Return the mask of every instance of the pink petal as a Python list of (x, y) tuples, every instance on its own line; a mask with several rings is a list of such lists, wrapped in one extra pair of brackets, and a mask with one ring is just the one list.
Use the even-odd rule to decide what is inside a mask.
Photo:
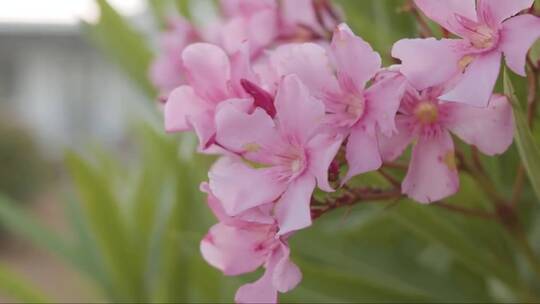
[(210, 190), (208, 183), (204, 182), (200, 187), (202, 192), (207, 193), (207, 203), (212, 212), (220, 222), (226, 225), (240, 228), (251, 225), (255, 223), (269, 225), (274, 224), (274, 220), (270, 213), (270, 208), (264, 205), (260, 207), (249, 209), (234, 217), (229, 216), (225, 211), (222, 204)]
[(540, 37), (540, 18), (532, 15), (521, 15), (512, 18), (503, 23), (503, 28), (501, 34), (501, 49), (504, 53), (507, 65), (513, 71), (518, 74), (525, 77), (526, 75), (525, 69), (527, 52)]
[(521, 11), (530, 8), (533, 4), (535, 0), (478, 0), (478, 11), (479, 17), (485, 21), (490, 21), (493, 26), (498, 26), (505, 20), (515, 15)]
[(493, 95), (487, 108), (478, 108), (466, 105), (453, 103), (444, 105), (449, 116), (449, 121), (446, 126), (464, 141), (469, 144), (477, 147), (484, 153), (490, 155), (500, 154), (506, 151), (508, 147), (512, 144), (514, 131), (514, 125), (512, 112), (512, 108), (506, 97), (501, 95)]
[(269, 115), (261, 108), (256, 108), (251, 115), (241, 111), (233, 105), (229, 106), (222, 106), (216, 114), (216, 141), (221, 145), (234, 152), (242, 153), (254, 148), (249, 146), (255, 146), (259, 149), (265, 146), (269, 146), (273, 144), (272, 140), (276, 135), (275, 123)]
[(454, 158), (454, 147), (452, 139), (449, 133), (445, 132), (436, 137), (428, 138), (420, 137), (418, 143), (414, 146), (411, 160), (407, 174), (402, 184), (402, 191), (411, 198), (422, 203), (428, 203), (440, 200), (456, 193), (459, 187), (459, 180)]
[(447, 39), (437, 40), (433, 38), (426, 39), (403, 39), (394, 44), (392, 51), (392, 56), (402, 61), (400, 72), (405, 75), (408, 80), (416, 89), (421, 90), (441, 84), (449, 80), (460, 72), (459, 63), (460, 59), (464, 56), (462, 49), (463, 41), (454, 39)]
[(339, 85), (334, 75), (327, 52), (322, 46), (312, 43), (306, 43), (302, 44), (286, 44), (279, 47), (271, 53), (270, 61), (279, 76), (284, 76), (295, 73), (316, 97), (323, 99), (328, 92), (339, 92)]
[(488, 53), (480, 55), (469, 65), (457, 85), (440, 97), (440, 100), (460, 102), (479, 107), (484, 107), (488, 104), (494, 89), (499, 73), (501, 62), (501, 54), (495, 51), (493, 51)]
[(378, 147), (377, 136), (374, 134), (371, 135), (361, 128), (356, 128), (351, 131), (346, 148), (346, 156), (349, 167), (348, 173), (344, 181), (347, 181), (354, 176), (379, 169), (383, 165)]
[(220, 7), (223, 11), (226, 16), (236, 16), (249, 17), (263, 10), (276, 8), (276, 4), (275, 0), (220, 0)]
[(277, 235), (284, 235), (290, 232), (302, 229), (311, 225), (311, 216), (310, 207), (311, 197), (315, 187), (315, 178), (308, 174), (304, 174), (289, 184), (289, 186), (287, 190), (277, 202), (275, 210), (275, 214), (280, 229)]
[(394, 134), (389, 137), (382, 135), (379, 136), (378, 139), (381, 156), (384, 162), (390, 162), (396, 160), (403, 152), (411, 142), (413, 139), (413, 135), (408, 126), (406, 120), (402, 119), (399, 115), (396, 119), (396, 126), (398, 132)]
[(316, 177), (318, 186), (321, 189), (328, 192), (335, 191), (330, 185), (328, 181), (328, 170), (330, 165), (337, 153), (342, 143), (342, 139), (325, 134), (321, 134), (314, 137), (308, 144), (309, 173)]
[(219, 101), (228, 98), (228, 82), (230, 78), (231, 71), (229, 59), (224, 51), (220, 48), (214, 45), (205, 43), (196, 43), (189, 46), (183, 51), (182, 56), (183, 62), (187, 72), (188, 78), (198, 95), (212, 101)]
[(271, 263), (265, 267), (267, 267), (262, 277), (258, 280), (252, 283), (245, 284), (238, 289), (235, 296), (235, 302), (241, 304), (253, 304), (257, 303), (266, 304), (277, 303), (278, 297), (278, 292), (274, 286), (272, 281), (274, 272), (275, 262)]
[(175, 132), (193, 130), (188, 120), (188, 117), (195, 119), (202, 117), (204, 113), (210, 110), (206, 102), (196, 95), (192, 88), (188, 86), (181, 86), (173, 91), (165, 104), (164, 111), (165, 128), (167, 132)]
[(200, 150), (205, 150), (209, 142), (215, 133), (215, 128), (213, 118), (213, 111), (206, 101), (196, 95), (191, 87), (186, 86), (182, 86), (171, 93), (164, 107), (165, 125), (166, 132), (177, 132), (181, 131), (194, 130), (199, 140)]
[(325, 115), (325, 108), (322, 102), (312, 97), (307, 89), (296, 75), (290, 75), (284, 77), (278, 90), (275, 102), (277, 113), (278, 126), (283, 134), (294, 139), (299, 143), (305, 143), (321, 125), (321, 123)]
[(477, 20), (475, 0), (414, 0), (415, 4), (421, 9), (424, 14), (451, 32), (457, 35), (461, 32), (461, 26), (456, 19), (456, 15), (464, 17), (473, 21)]
[[(223, 203), (223, 207), (228, 215), (232, 216), (237, 215), (245, 210), (271, 202), (278, 198), (283, 192), (286, 186), (285, 182), (281, 181), (276, 178), (272, 168), (255, 169), (250, 167), (240, 160), (227, 157), (223, 157), (214, 164), (209, 173), (209, 182), (210, 188), (216, 197)], [(257, 189), (257, 191), (252, 190)]]
[(406, 88), (407, 83), (405, 78), (399, 75), (394, 77), (389, 77), (382, 80), (378, 81), (367, 90), (365, 96), (367, 103), (367, 111), (365, 115), (361, 120), (360, 123), (366, 127), (368, 132), (372, 134), (376, 131), (375, 127), (378, 127), (378, 131), (379, 131), (388, 136), (395, 131), (395, 127), (394, 118), (398, 110)]
[(284, 293), (289, 291), (295, 288), (300, 282), (302, 278), (302, 274), (298, 266), (291, 262), (289, 258), (289, 250), (286, 245), (282, 244), (282, 249), (283, 255), (276, 265), (274, 271), (272, 280), (274, 286), (279, 292)]
[(248, 27), (250, 31), (249, 36), (250, 43), (254, 44), (253, 45), (253, 49), (257, 51), (269, 45), (276, 39), (278, 34), (277, 30), (277, 22), (278, 18), (277, 14), (275, 10), (268, 9), (255, 14), (249, 21)]
[(298, 25), (302, 25), (308, 27), (316, 32), (320, 32), (321, 28), (316, 16), (315, 11), (313, 5), (313, 0), (287, 0), (279, 2), (282, 6), (282, 13), (281, 13), (284, 23), (284, 25), (290, 28), (290, 31), (296, 31)]
[(267, 256), (267, 252), (263, 250), (258, 250), (259, 246), (266, 241), (267, 236), (266, 232), (260, 229), (241, 229), (234, 227), (228, 226), (222, 223), (213, 226), (205, 237), (201, 242), (200, 249), (204, 259), (213, 266), (219, 269), (226, 275), (237, 275), (254, 271), (264, 263)]
[(355, 35), (346, 24), (341, 24), (334, 32), (331, 45), (331, 55), (335, 64), (340, 79), (345, 79), (344, 83), (353, 82), (358, 92), (363, 90), (367, 81), (373, 77), (381, 67), (381, 59), (378, 53), (374, 51), (370, 45), (361, 38)]
[(173, 90), (179, 86), (185, 83), (185, 78), (182, 69), (182, 65), (179, 54), (178, 59), (169, 57), (166, 53), (162, 54), (154, 60), (150, 68), (149, 76), (153, 84), (160, 89), (160, 94), (167, 95)]
[(247, 42), (251, 49), (252, 54), (258, 54), (261, 49), (273, 42), (277, 35), (277, 20), (276, 11), (271, 9), (264, 9), (248, 17), (245, 16), (241, 16), (233, 18), (223, 25), (221, 35), (222, 43), (229, 54), (234, 53), (240, 49), (241, 45)]
[(237, 52), (244, 41), (247, 41), (249, 38), (248, 28), (248, 24), (247, 20), (241, 17), (237, 17), (229, 20), (222, 26), (221, 33), (221, 37), (223, 48), (230, 54)]
[(231, 70), (230, 85), (233, 89), (236, 96), (248, 96), (243, 89), (241, 82), (243, 79), (252, 82), (257, 83), (258, 81), (257, 77), (253, 71), (251, 67), (251, 60), (250, 47), (248, 43), (244, 41), (236, 52), (231, 55)]

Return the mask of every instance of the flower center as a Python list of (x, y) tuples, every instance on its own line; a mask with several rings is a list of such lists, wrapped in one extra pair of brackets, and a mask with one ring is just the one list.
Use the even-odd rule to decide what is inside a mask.
[(302, 168), (302, 161), (299, 159), (295, 159), (291, 162), (290, 166), (292, 173), (295, 174), (299, 172)]
[(478, 49), (487, 49), (491, 48), (495, 45), (496, 41), (496, 32), (492, 30), (492, 29), (485, 25), (480, 25), (475, 29), (470, 38), (473, 46)]
[(433, 103), (428, 101), (424, 101), (419, 103), (414, 112), (415, 115), (419, 122), (423, 124), (432, 124), (436, 122), (438, 118), (438, 110), (437, 106)]
[(361, 117), (364, 113), (365, 109), (365, 101), (363, 97), (357, 95), (351, 94), (347, 96), (345, 101), (346, 105), (345, 112), (349, 114), (355, 118)]

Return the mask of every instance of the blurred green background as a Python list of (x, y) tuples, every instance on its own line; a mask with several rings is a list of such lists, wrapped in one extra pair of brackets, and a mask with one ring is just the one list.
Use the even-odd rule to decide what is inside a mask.
[[(96, 56), (107, 66), (115, 66), (130, 82), (121, 82), (133, 95), (111, 94), (102, 100), (121, 98), (123, 103), (109, 106), (99, 99), (99, 94), (84, 96), (84, 106), (102, 104), (97, 116), (86, 117), (87, 110), (65, 111), (60, 115), (76, 115), (71, 125), (102, 125), (100, 110), (109, 113), (106, 121), (123, 124), (112, 141), (107, 130), (75, 133), (64, 144), (55, 142), (55, 149), (43, 149), (33, 133), (8, 118), (10, 112), (0, 119), (0, 224), (3, 244), (0, 250), (0, 297), (1, 301), (48, 302), (103, 301), (122, 302), (231, 302), (238, 286), (257, 277), (260, 273), (237, 278), (224, 276), (204, 262), (199, 253), (199, 241), (215, 221), (207, 208), (199, 188), (213, 159), (194, 154), (195, 139), (189, 135), (164, 134), (155, 92), (148, 80), (148, 67), (156, 53), (155, 37), (166, 17), (175, 9), (185, 16), (191, 7), (196, 22), (204, 22), (206, 2), (210, 5), (215, 1), (147, 0), (141, 16), (125, 16), (104, 0), (96, 0), (101, 16), (98, 23), (80, 23), (77, 32), (85, 48), (97, 48)], [(313, 227), (297, 234), (290, 240), (294, 259), (305, 276), (300, 286), (280, 299), (285, 302), (534, 302), (540, 301), (540, 277), (527, 261), (527, 254), (500, 224), (483, 219), (467, 217), (439, 208), (417, 204), (403, 200), (398, 203), (360, 204), (349, 210), (338, 210), (317, 220)], [(386, 64), (392, 64), (389, 52), (393, 43), (401, 38), (418, 36), (415, 19), (403, 9), (407, 0), (340, 0), (350, 26), (383, 55)], [(500, 193), (511, 196), (520, 152), (514, 145), (502, 158), (481, 158)], [(532, 186), (527, 182), (519, 207), (519, 217), (533, 250), (540, 254), (540, 206)], [(462, 175), (460, 193), (448, 200), (449, 204), (490, 210), (494, 207), (469, 176)], [(537, 150), (526, 145), (540, 138), (540, 131), (537, 127), (533, 134), (526, 134), (520, 146), (534, 163)], [(527, 88), (525, 79), (510, 75), (520, 101), (524, 102)], [(369, 174), (354, 181), (369, 185), (385, 185), (385, 179)], [(116, 90), (108, 82), (98, 80), (92, 90)], [(46, 39), (41, 31), (31, 39)], [(87, 86), (89, 82), (82, 78), (77, 85)], [(0, 39), (13, 40), (13, 35), (3, 35)]]

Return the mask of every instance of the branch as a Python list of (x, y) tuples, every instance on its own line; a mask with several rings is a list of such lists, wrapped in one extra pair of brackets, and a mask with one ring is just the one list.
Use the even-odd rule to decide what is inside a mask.
[(367, 188), (362, 188), (350, 189), (350, 188), (340, 196), (336, 198), (329, 198), (322, 202), (312, 199), (311, 209), (312, 219), (317, 219), (326, 213), (338, 208), (355, 205), (360, 203), (373, 202), (382, 202), (390, 200), (396, 200), (403, 197), (399, 188), (389, 189)]

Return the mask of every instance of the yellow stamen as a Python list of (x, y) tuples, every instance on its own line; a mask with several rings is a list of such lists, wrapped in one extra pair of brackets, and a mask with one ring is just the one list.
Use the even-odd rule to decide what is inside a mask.
[(436, 122), (438, 118), (438, 109), (436, 105), (431, 102), (425, 101), (423, 102), (422, 102), (416, 107), (415, 111), (415, 115), (420, 123), (425, 124), (431, 124)]

